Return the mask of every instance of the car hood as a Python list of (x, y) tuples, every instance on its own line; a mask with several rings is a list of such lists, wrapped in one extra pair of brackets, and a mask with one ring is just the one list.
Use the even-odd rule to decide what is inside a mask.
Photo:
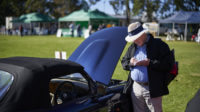
[(125, 38), (127, 35), (127, 28), (125, 27), (111, 27), (113, 28), (108, 28), (98, 31), (94, 33), (85, 40), (72, 54), (69, 58), (69, 60), (76, 62), (82, 65), (87, 73), (89, 74), (92, 79), (102, 83), (108, 85), (113, 74), (115, 68), (121, 55), (126, 44)]

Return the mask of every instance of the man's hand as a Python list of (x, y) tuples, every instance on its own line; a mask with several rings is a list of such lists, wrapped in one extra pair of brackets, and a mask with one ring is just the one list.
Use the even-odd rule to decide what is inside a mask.
[(148, 66), (150, 62), (150, 60), (148, 59), (144, 59), (146, 60), (138, 61), (136, 64), (136, 66)]
[(134, 58), (131, 58), (130, 61), (130, 65), (135, 66), (137, 65), (135, 64), (139, 61)]

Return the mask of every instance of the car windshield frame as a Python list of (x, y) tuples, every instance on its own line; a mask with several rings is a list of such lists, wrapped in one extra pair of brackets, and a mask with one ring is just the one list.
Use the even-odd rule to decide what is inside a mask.
[(9, 91), (10, 88), (13, 83), (14, 79), (14, 75), (11, 74), (11, 73), (1, 70), (0, 71), (0, 101), (4, 98), (5, 94)]
[(66, 75), (59, 77), (59, 79), (68, 79), (77, 80), (83, 82), (87, 82), (88, 83), (87, 79), (85, 77), (84, 78), (82, 74), (77, 72), (78, 73), (74, 73)]

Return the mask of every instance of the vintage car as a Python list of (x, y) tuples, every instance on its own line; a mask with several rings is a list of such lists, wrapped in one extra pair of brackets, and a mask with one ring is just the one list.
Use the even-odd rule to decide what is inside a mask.
[(123, 89), (126, 82), (121, 80), (111, 79), (116, 66), (124, 48), (126, 44), (124, 39), (127, 34), (127, 28), (123, 27), (116, 27), (104, 29), (93, 34), (82, 43), (72, 54), (67, 60), (58, 59), (26, 57), (20, 57), (0, 58), (0, 112), (13, 112), (17, 111), (40, 112), (89, 112), (122, 111), (120, 107), (122, 102), (119, 97), (115, 97), (121, 95)]

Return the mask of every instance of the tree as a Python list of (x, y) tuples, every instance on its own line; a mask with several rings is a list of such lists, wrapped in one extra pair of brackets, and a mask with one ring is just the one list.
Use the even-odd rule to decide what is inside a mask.
[[(10, 16), (14, 17), (18, 17), (22, 15), (23, 14), (35, 12), (44, 13), (50, 14), (56, 18), (67, 15), (68, 14), (76, 10), (83, 9), (87, 10), (88, 9), (89, 9), (88, 3), (84, 0), (0, 0), (0, 21), (0, 25), (4, 25), (5, 23), (5, 17)], [(92, 4), (94, 4), (100, 0), (90, 0)]]
[(129, 0), (110, 0), (109, 2), (110, 4), (113, 8), (116, 15), (120, 14), (121, 11), (122, 13), (124, 6), (125, 8), (126, 21), (126, 25), (128, 25), (130, 22), (131, 11), (130, 7), (131, 1)]
[(191, 11), (200, 11), (200, 1), (198, 0), (174, 0), (174, 5), (176, 6), (176, 10), (180, 10)]
[(119, 13), (125, 6), (125, 10), (127, 18), (127, 24), (129, 23), (129, 19), (131, 15), (136, 15), (142, 17), (142, 16), (146, 16), (146, 21), (144, 21), (142, 22), (150, 21), (148, 22), (155, 21), (159, 18), (163, 18), (167, 17), (171, 15), (176, 11), (182, 10), (187, 11), (200, 11), (200, 0), (110, 0), (109, 2), (113, 8), (115, 12), (115, 14), (119, 14)]
[(136, 15), (141, 17), (142, 18), (144, 11), (147, 17), (147, 21), (154, 21), (156, 20), (153, 14), (156, 13), (159, 8), (159, 4), (160, 2), (156, 0), (110, 0), (110, 3), (113, 8), (115, 12), (115, 14), (119, 14), (119, 13), (125, 6), (125, 13), (127, 20), (127, 26), (130, 22), (130, 18), (132, 14), (134, 16)]
[(8, 16), (12, 14), (12, 11), (10, 7), (9, 9), (10, 6), (11, 5), (6, 3), (10, 1), (6, 0), (1, 0), (0, 3), (0, 9), (1, 7), (0, 13), (1, 17), (0, 15), (0, 25), (6, 24), (5, 23), (5, 18), (7, 14)]
[(160, 7), (160, 1), (156, 0), (133, 0), (133, 7), (132, 12), (133, 10), (133, 15), (138, 15), (142, 16), (143, 12), (146, 12), (147, 20), (148, 21), (155, 21), (156, 17), (155, 19), (153, 14), (158, 12), (158, 10)]
[(53, 0), (54, 4), (55, 2), (55, 7), (53, 12), (52, 13), (53, 16), (57, 18), (60, 17), (64, 16), (76, 10), (83, 9), (87, 9), (85, 10), (89, 9), (89, 7), (86, 1), (84, 0)]
[(25, 6), (25, 12), (27, 13), (36, 12), (45, 13), (46, 8), (47, 10), (46, 3), (47, 3), (46, 0), (27, 0)]
[(110, 3), (110, 4), (113, 8), (116, 15), (119, 15), (120, 13), (123, 9), (124, 5), (124, 1), (120, 0), (112, 0), (108, 2)]
[(91, 5), (95, 5), (96, 3), (100, 1), (101, 0), (88, 0), (88, 1)]
[(124, 1), (127, 3), (125, 3), (126, 5), (126, 16), (127, 24), (126, 22), (127, 25), (130, 24), (130, 16), (131, 14), (129, 4), (129, 0)]
[(167, 1), (162, 1), (160, 4), (160, 8), (159, 12), (160, 14), (160, 18), (165, 18), (172, 15), (175, 9), (173, 4), (175, 4), (173, 2), (175, 1), (169, 0), (165, 0)]
[(0, 12), (0, 16), (1, 14), (0, 19), (0, 25), (4, 25), (5, 23), (5, 17), (10, 16), (12, 16), (17, 17), (23, 13), (24, 13), (25, 9), (24, 10), (25, 1), (27, 0), (0, 0), (0, 10), (1, 8)]
[(161, 5), (160, 10), (161, 18), (165, 18), (172, 15), (175, 11), (183, 10), (184, 11), (200, 11), (200, 1), (198, 0), (166, 0), (162, 2), (161, 1), (160, 7)]

